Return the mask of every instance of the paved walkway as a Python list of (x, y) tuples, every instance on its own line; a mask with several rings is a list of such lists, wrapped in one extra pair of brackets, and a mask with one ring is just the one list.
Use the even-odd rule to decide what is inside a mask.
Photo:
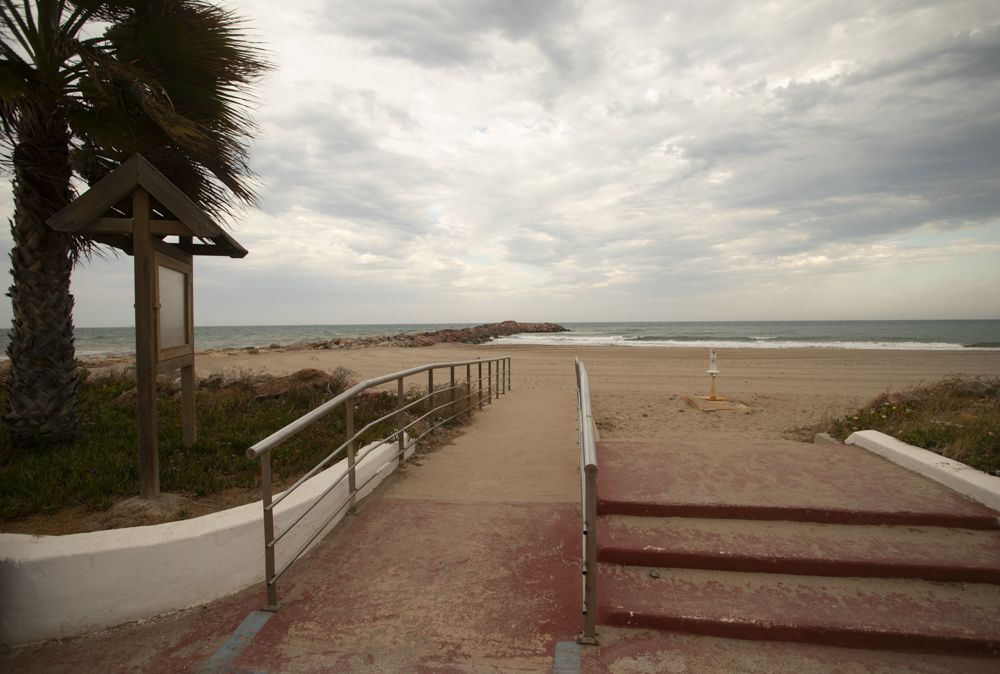
[(359, 671), (546, 671), (551, 665), (556, 641), (571, 639), (578, 626), (578, 529), (574, 400), (572, 395), (525, 391), (502, 397), (454, 444), (422, 458), (376, 497), (362, 504), (360, 513), (338, 529), (295, 571), (281, 589), (283, 607), (234, 664), (239, 668), (302, 672)]
[[(213, 604), (147, 623), (122, 627), (105, 633), (0, 655), (0, 670), (62, 672), (513, 672), (584, 671), (772, 672), (776, 671), (903, 672), (990, 671), (988, 660), (777, 642), (760, 642), (601, 626), (601, 647), (580, 649), (571, 643), (580, 626), (578, 476), (572, 368), (568, 358), (564, 381), (538, 388), (514, 390), (485, 410), (454, 444), (418, 458), (400, 474), (392, 477), (280, 581), (281, 611), (271, 615), (256, 613), (263, 602), (262, 589), (255, 587)], [(767, 465), (759, 461), (742, 462), (731, 456), (725, 463), (742, 475), (732, 487), (759, 479), (750, 469)], [(703, 506), (707, 501), (679, 480), (678, 494)], [(699, 473), (697, 456), (690, 455), (684, 469)], [(909, 480), (909, 473), (895, 468), (892, 479)], [(688, 448), (707, 457), (714, 448)], [(819, 465), (815, 479), (828, 479)], [(664, 457), (645, 457), (662, 465)]]
[(580, 627), (578, 482), (574, 392), (570, 385), (557, 390), (515, 390), (488, 406), (453, 444), (416, 459), (402, 472), (393, 476), (279, 581), (280, 611), (269, 618), (245, 647), (219, 651), (244, 620), (264, 603), (259, 586), (203, 608), (144, 624), (123, 627), (89, 638), (68, 640), (0, 657), (0, 669), (11, 671), (175, 672), (200, 671), (211, 661), (216, 671), (317, 672), (346, 671), (549, 671), (557, 641), (571, 641)]

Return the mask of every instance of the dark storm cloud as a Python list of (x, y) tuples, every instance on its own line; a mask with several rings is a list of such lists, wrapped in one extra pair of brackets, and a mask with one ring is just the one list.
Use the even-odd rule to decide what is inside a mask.
[(577, 3), (566, 0), (539, 2), (532, 0), (432, 0), (425, 1), (389, 0), (361, 3), (345, 0), (326, 5), (324, 12), (325, 26), (328, 30), (367, 41), (375, 53), (409, 60), (421, 65), (436, 68), (470, 66), (479, 61), (490, 59), (490, 54), (482, 42), (484, 37), (495, 34), (512, 42), (533, 44), (558, 71), (569, 73), (577, 68), (578, 56), (560, 43), (558, 32), (574, 20)]
[[(888, 3), (873, 7), (851, 2), (807, 6), (776, 14), (776, 24), (752, 26), (734, 40), (733, 27), (752, 18), (739, 2), (677, 3), (664, 10), (640, 3), (614, 5), (617, 15), (629, 15), (639, 30), (675, 26), (662, 40), (667, 60), (660, 63), (660, 75), (669, 85), (674, 72), (700, 72), (708, 63), (721, 70), (703, 83), (733, 92), (731, 104), (712, 106), (666, 90), (658, 103), (609, 101), (607, 114), (628, 124), (618, 133), (586, 129), (573, 149), (581, 159), (597, 147), (590, 167), (570, 185), (558, 180), (550, 191), (518, 190), (513, 204), (502, 184), (478, 198), (504, 205), (502, 244), (510, 261), (545, 268), (589, 245), (588, 259), (611, 258), (662, 267), (693, 259), (692, 251), (674, 241), (689, 206), (706, 200), (720, 210), (767, 210), (767, 216), (735, 218), (727, 227), (732, 237), (780, 231), (788, 236), (767, 242), (777, 254), (793, 254), (827, 242), (862, 242), (926, 225), (977, 221), (996, 213), (996, 193), (981, 181), (983, 175), (995, 175), (999, 128), (986, 100), (955, 100), (962, 86), (993, 86), (997, 77), (998, 30), (969, 31), (891, 51), (886, 58), (868, 56), (841, 75), (776, 84), (766, 75), (755, 75), (754, 65), (798, 48), (786, 35), (799, 34), (801, 49), (842, 29), (860, 29), (930, 5), (917, 2)], [(580, 7), (531, 3), (450, 1), (427, 3), (383, 2), (363, 7), (341, 2), (326, 10), (329, 26), (345, 36), (367, 40), (372, 50), (434, 68), (472, 68), (489, 60), (483, 41), (489, 34), (535, 45), (550, 64), (567, 71), (579, 54), (561, 62), (563, 45), (583, 45), (582, 31), (573, 32)], [(606, 182), (637, 183), (620, 196), (611, 222), (598, 233), (563, 215), (558, 203), (574, 197), (553, 190), (577, 189), (584, 195)], [(633, 174), (650, 155), (674, 150), (684, 161), (661, 179), (650, 173), (635, 182)], [(599, 69), (591, 74), (599, 91), (603, 81), (612, 92), (618, 72)], [(643, 262), (634, 250), (614, 246), (617, 242), (642, 239), (650, 259)], [(586, 50), (592, 59), (609, 48), (599, 39)], [(380, 204), (379, 195), (364, 194), (363, 204)], [(624, 167), (617, 172), (601, 167), (601, 163)], [(629, 211), (646, 213), (630, 221)]]
[[(690, 136), (673, 141), (689, 162), (691, 170), (651, 187), (664, 202), (702, 192), (720, 209), (768, 209), (770, 215), (731, 227), (760, 233), (792, 226), (803, 234), (796, 242), (768, 243), (789, 252), (806, 250), (824, 241), (861, 242), (931, 224), (948, 227), (1000, 218), (1000, 116), (995, 92), (1000, 90), (1000, 30), (994, 29), (956, 36), (938, 44), (918, 45), (905, 57), (872, 64), (857, 72), (816, 82), (794, 82), (761, 95), (744, 109), (734, 108), (689, 129)], [(701, 189), (695, 184), (716, 169), (732, 169), (734, 177), (717, 190)]]
[(265, 137), (254, 150), (253, 163), (264, 179), (261, 195), (261, 209), (278, 216), (294, 207), (308, 208), (329, 217), (370, 225), (375, 223), (395, 229), (406, 238), (430, 226), (427, 214), (412, 193), (435, 184), (436, 178), (433, 168), (417, 158), (385, 150), (377, 145), (378, 133), (363, 128), (352, 119), (333, 107), (305, 106), (291, 113), (271, 120), (276, 132)]
[(882, 81), (895, 77), (914, 85), (929, 84), (945, 79), (969, 85), (982, 84), (996, 80), (1000, 71), (1000, 26), (991, 26), (950, 36), (933, 44), (923, 46), (905, 58), (878, 64), (850, 79), (861, 81), (869, 80)]

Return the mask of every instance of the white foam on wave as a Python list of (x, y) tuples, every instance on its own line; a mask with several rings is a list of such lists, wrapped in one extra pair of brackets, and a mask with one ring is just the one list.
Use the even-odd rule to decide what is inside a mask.
[(750, 342), (719, 339), (715, 340), (709, 339), (692, 341), (686, 340), (642, 340), (628, 339), (620, 335), (576, 335), (564, 333), (521, 334), (494, 339), (492, 344), (506, 345), (621, 346), (638, 347), (720, 348), (729, 349), (840, 349), (873, 350), (1000, 351), (998, 347), (968, 347), (956, 343), (933, 342), (843, 341), (798, 341), (770, 339)]

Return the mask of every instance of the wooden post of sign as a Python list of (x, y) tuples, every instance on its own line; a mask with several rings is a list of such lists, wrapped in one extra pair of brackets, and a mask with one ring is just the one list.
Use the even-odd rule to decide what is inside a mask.
[(157, 436), (156, 391), (156, 316), (154, 274), (156, 270), (150, 230), (150, 196), (144, 189), (136, 189), (133, 193), (133, 244), (135, 296), (136, 356), (138, 419), (139, 483), (140, 497), (144, 499), (156, 499), (160, 493)]
[[(197, 436), (196, 428), (195, 377), (193, 358), (191, 365), (181, 368), (181, 417), (182, 431), (181, 435), (182, 445), (186, 448), (190, 448), (196, 442)], [(186, 316), (186, 343), (193, 346), (194, 342), (193, 327), (193, 255), (190, 259), (191, 268), (190, 275), (187, 279), (185, 296)], [(192, 237), (183, 237), (180, 240), (182, 244), (192, 245)]]
[(190, 448), (197, 440), (196, 430), (195, 383), (194, 365), (181, 368), (181, 412), (182, 434), (182, 445), (186, 448)]

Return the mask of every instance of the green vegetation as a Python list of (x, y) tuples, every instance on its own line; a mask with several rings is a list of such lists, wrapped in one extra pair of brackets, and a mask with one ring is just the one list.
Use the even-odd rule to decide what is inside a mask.
[(857, 430), (878, 430), (909, 444), (927, 449), (991, 474), (1000, 474), (1000, 379), (960, 379), (956, 378), (898, 393), (880, 395), (856, 412), (830, 422), (825, 430), (841, 440)]
[[(108, 509), (117, 498), (135, 495), (138, 481), (135, 398), (133, 377), (119, 375), (87, 379), (80, 384), (81, 433), (76, 442), (44, 446), (33, 452), (15, 451), (6, 434), (0, 429), (0, 520), (54, 511), (81, 503), (95, 509)], [(350, 386), (350, 371), (341, 369), (328, 376), (311, 370), (318, 378), (262, 388), (260, 379), (245, 377), (224, 385), (220, 380), (204, 382), (197, 393), (198, 442), (187, 450), (180, 445), (180, 396), (163, 391), (159, 398), (159, 433), (161, 488), (167, 492), (203, 495), (232, 487), (247, 488), (260, 485), (260, 463), (246, 459), (245, 449)], [(273, 471), (279, 483), (297, 478), (344, 441), (344, 412), (342, 407), (285, 443), (272, 454)], [(356, 429), (396, 408), (395, 393), (369, 392), (358, 397), (355, 414)], [(373, 429), (363, 442), (390, 435), (395, 429), (391, 421)]]

